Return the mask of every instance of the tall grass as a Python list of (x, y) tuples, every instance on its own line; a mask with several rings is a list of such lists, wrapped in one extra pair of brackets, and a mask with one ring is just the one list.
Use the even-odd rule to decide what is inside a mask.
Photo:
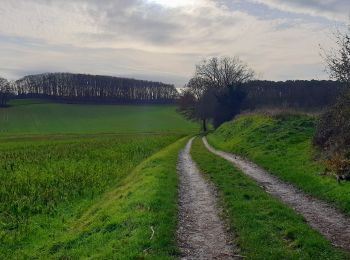
[(61, 209), (74, 208), (81, 200), (93, 200), (114, 185), (118, 185), (122, 179), (130, 173), (134, 167), (147, 157), (178, 139), (179, 135), (141, 135), (107, 136), (90, 138), (82, 137), (76, 139), (63, 137), (56, 140), (50, 140), (49, 138), (37, 139), (33, 141), (27, 140), (19, 142), (15, 140), (4, 142), (0, 146), (0, 251), (10, 249), (18, 243), (23, 240), (41, 224), (41, 220), (37, 223), (38, 216), (45, 216), (44, 222), (49, 218), (54, 218), (61, 215)]

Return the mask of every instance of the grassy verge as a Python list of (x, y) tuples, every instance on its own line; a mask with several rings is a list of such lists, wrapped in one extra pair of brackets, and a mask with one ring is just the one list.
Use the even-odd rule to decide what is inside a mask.
[(245, 256), (249, 259), (347, 259), (347, 255), (339, 250), (334, 248), (329, 242), (318, 233), (310, 228), (303, 219), (292, 210), (274, 198), (269, 195), (252, 180), (235, 168), (227, 161), (208, 152), (199, 138), (194, 141), (191, 153), (200, 168), (214, 183), (218, 187), (229, 222), (237, 237), (235, 242), (241, 250), (240, 254)]
[(271, 173), (286, 181), (291, 183), (310, 194), (333, 204), (344, 212), (350, 215), (350, 182), (339, 185), (334, 178), (326, 176), (320, 176), (319, 173), (323, 171), (323, 167), (320, 162), (315, 161), (315, 152), (312, 146), (311, 141), (314, 131), (316, 119), (312, 117), (299, 115), (279, 116), (271, 117), (260, 115), (251, 115), (240, 117), (223, 125), (212, 134), (208, 136), (208, 142), (218, 149), (243, 155), (263, 167)]
[[(112, 241), (117, 244), (119, 239), (125, 242), (124, 246), (119, 245), (120, 251), (128, 250), (127, 241), (133, 237), (134, 227), (145, 216), (145, 223), (154, 221), (153, 216), (160, 218), (163, 214), (152, 215), (155, 207), (164, 209), (165, 218), (169, 216), (166, 210), (169, 205), (152, 204), (161, 196), (153, 192), (162, 193), (161, 189), (165, 187), (164, 201), (173, 195), (176, 176), (175, 167), (176, 150), (181, 144), (174, 145), (148, 160), (134, 171), (133, 170), (141, 161), (180, 138), (180, 136), (168, 135), (155, 135), (106, 136), (90, 138), (60, 138), (52, 140), (44, 138), (40, 140), (10, 141), (0, 144), (0, 227), (0, 258), (24, 258), (44, 254), (43, 258), (53, 255), (66, 253), (78, 257), (77, 249), (87, 241), (84, 249), (78, 252), (83, 255), (110, 252), (113, 248)], [(101, 195), (110, 189), (114, 190), (106, 195)], [(150, 231), (150, 225), (146, 225), (147, 235)], [(57, 240), (62, 242), (50, 244)], [(101, 250), (92, 245), (100, 246)], [(118, 222), (112, 222), (116, 217)]]

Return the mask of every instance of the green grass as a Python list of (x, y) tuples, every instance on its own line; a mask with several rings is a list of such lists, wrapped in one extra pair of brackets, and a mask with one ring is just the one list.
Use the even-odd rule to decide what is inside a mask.
[(315, 118), (303, 115), (283, 115), (272, 117), (260, 115), (248, 115), (239, 117), (235, 120), (224, 124), (213, 133), (208, 136), (208, 140), (214, 147), (230, 152), (236, 153), (247, 157), (280, 178), (295, 185), (307, 193), (331, 203), (346, 213), (350, 215), (350, 182), (338, 184), (335, 178), (327, 176), (322, 176), (318, 174), (324, 170), (324, 168), (321, 163), (315, 160), (315, 151), (311, 143), (314, 132), (316, 120)]
[(191, 154), (201, 170), (204, 173), (209, 177), (218, 188), (222, 203), (230, 225), (236, 236), (235, 242), (241, 251), (240, 254), (247, 257), (247, 259), (348, 259), (349, 256), (339, 250), (332, 247), (330, 243), (318, 233), (309, 227), (301, 216), (297, 215), (294, 211), (283, 204), (276, 199), (269, 195), (252, 180), (235, 168), (227, 161), (207, 151), (200, 139), (194, 141)]
[[(152, 245), (152, 250), (160, 250), (157, 243), (164, 243), (164, 252), (170, 248), (168, 238), (159, 238), (164, 224), (169, 228), (169, 237), (173, 235), (171, 228), (174, 222), (171, 218), (176, 206), (176, 166), (177, 150), (184, 141), (174, 145), (148, 160), (133, 171), (138, 164), (156, 152), (179, 139), (182, 135), (156, 134), (132, 134), (134, 135), (71, 136), (42, 137), (14, 139), (8, 139), (0, 144), (0, 258), (24, 258), (42, 253), (49, 255), (66, 255), (85, 256), (96, 254), (116, 254), (115, 249), (120, 255), (141, 254), (140, 248), (141, 238), (150, 233), (150, 224), (158, 228), (154, 242), (145, 240), (144, 245)], [(164, 217), (164, 223), (155, 223)], [(130, 239), (132, 245), (128, 245)]]
[(174, 259), (178, 253), (176, 245), (175, 234), (177, 222), (177, 182), (176, 163), (179, 150), (183, 148), (186, 139), (182, 139), (157, 153), (142, 163), (123, 181), (122, 185), (107, 193), (80, 217), (76, 219), (71, 223), (68, 231), (57, 235), (57, 237), (36, 251), (34, 255), (43, 258), (80, 258), (121, 259)]
[(198, 124), (185, 120), (181, 115), (177, 113), (175, 105), (92, 105), (70, 104), (63, 104), (48, 102), (41, 100), (13, 100), (8, 108), (0, 108), (0, 136), (9, 135), (31, 134), (94, 133), (107, 133), (162, 132), (196, 132), (199, 128)]

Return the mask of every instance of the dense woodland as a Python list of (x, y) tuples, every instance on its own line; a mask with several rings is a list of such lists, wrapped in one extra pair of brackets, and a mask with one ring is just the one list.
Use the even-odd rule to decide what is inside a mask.
[(39, 97), (52, 98), (64, 101), (85, 102), (105, 102), (128, 103), (170, 103), (174, 101), (178, 94), (176, 88), (172, 85), (156, 82), (115, 77), (80, 74), (62, 73), (48, 73), (44, 74), (26, 76), (20, 79), (15, 82), (17, 97)]
[(276, 82), (272, 81), (253, 81), (243, 84), (242, 89), (246, 94), (246, 98), (244, 104), (244, 108), (250, 109), (254, 109), (267, 107), (274, 108), (293, 108), (311, 110), (323, 108), (335, 102), (337, 98), (345, 89), (344, 84), (336, 81), (325, 80), (321, 81), (313, 80), (309, 81), (303, 80), (297, 80), (295, 81)]

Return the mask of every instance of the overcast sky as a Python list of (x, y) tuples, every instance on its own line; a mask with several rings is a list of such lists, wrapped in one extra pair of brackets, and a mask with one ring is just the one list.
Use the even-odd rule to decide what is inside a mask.
[(347, 23), (350, 11), (350, 0), (163, 0), (1, 0), (0, 13), (0, 76), (10, 79), (16, 79), (24, 75), (46, 72), (71, 72), (121, 76), (125, 76), (173, 83), (180, 88), (193, 74), (195, 64), (206, 57), (226, 55), (231, 56), (238, 55), (252, 67), (262, 79), (276, 80), (299, 79), (326, 79), (323, 62), (320, 56), (319, 43), (326, 48), (332, 47), (331, 32), (336, 28), (341, 28)]

